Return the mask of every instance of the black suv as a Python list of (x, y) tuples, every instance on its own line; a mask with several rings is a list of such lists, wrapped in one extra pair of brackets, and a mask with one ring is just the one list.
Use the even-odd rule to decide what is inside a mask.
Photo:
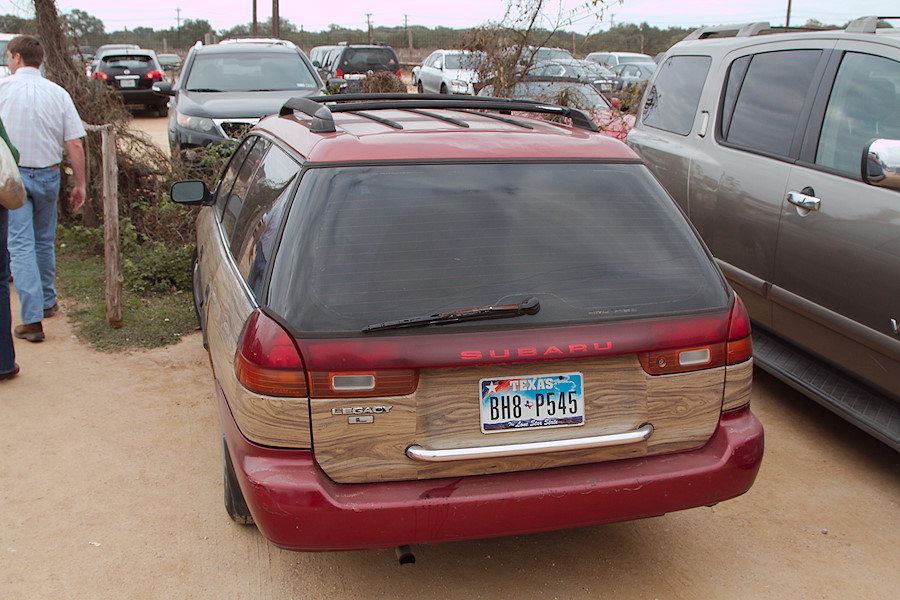
[(392, 72), (399, 78), (401, 74), (400, 62), (395, 52), (391, 47), (381, 44), (372, 45), (368, 44), (352, 44), (340, 43), (337, 51), (328, 55), (328, 63), (322, 66), (323, 77), (327, 80), (329, 87), (335, 87), (344, 92), (359, 92), (362, 88), (362, 82), (370, 73), (381, 72)]
[(126, 105), (145, 105), (148, 109), (155, 110), (160, 117), (166, 117), (168, 97), (153, 90), (153, 85), (165, 80), (165, 75), (154, 51), (137, 48), (127, 48), (104, 53), (98, 60), (91, 79), (106, 82)]
[(757, 364), (900, 451), (900, 171), (900, 29), (882, 26), (879, 17), (863, 17), (840, 31), (779, 31), (765, 22), (698, 30), (669, 50), (646, 90), (640, 117), (627, 139), (686, 212), (743, 299), (754, 322), (754, 357)]
[(168, 133), (170, 148), (174, 155), (183, 149), (222, 142), (227, 139), (240, 139), (246, 131), (262, 117), (277, 112), (288, 98), (318, 94), (323, 88), (322, 82), (306, 55), (293, 43), (282, 40), (253, 39), (249, 40), (226, 40), (214, 45), (197, 44), (189, 51), (177, 83), (173, 86), (165, 81), (153, 86), (158, 92), (172, 96)]

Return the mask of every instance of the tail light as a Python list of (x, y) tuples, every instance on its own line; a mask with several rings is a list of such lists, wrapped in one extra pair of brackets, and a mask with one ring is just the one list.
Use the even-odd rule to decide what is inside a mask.
[(726, 362), (730, 365), (740, 363), (750, 359), (752, 356), (752, 347), (751, 328), (749, 315), (744, 305), (739, 296), (735, 295), (735, 301), (731, 312), (729, 330), (727, 345), (727, 357)]
[(637, 354), (643, 368), (649, 375), (663, 375), (688, 372), (744, 362), (752, 356), (752, 342), (750, 336), (750, 323), (748, 314), (740, 298), (736, 295), (729, 317), (727, 338), (725, 343), (715, 343), (698, 346), (677, 347), (660, 351), (644, 352)]
[(344, 73), (341, 69), (337, 68), (335, 72), (335, 77), (340, 79), (344, 77)]
[(306, 397), (308, 392), (305, 370), (303, 362), (291, 336), (274, 320), (257, 310), (248, 319), (241, 334), (234, 363), (235, 374), (239, 382), (249, 391), (263, 395), (279, 397)]
[(151, 70), (145, 77), (148, 79), (154, 80), (156, 79), (161, 80), (165, 78), (164, 74), (159, 70)]
[(398, 78), (402, 78), (402, 69), (398, 69), (395, 74)]
[(104, 81), (109, 79), (108, 75), (105, 73), (98, 71), (95, 70), (92, 74), (92, 79), (97, 80), (104, 80)]

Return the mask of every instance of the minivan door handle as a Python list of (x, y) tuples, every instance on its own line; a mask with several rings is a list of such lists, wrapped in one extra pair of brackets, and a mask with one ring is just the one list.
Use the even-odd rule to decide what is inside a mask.
[(803, 192), (790, 191), (787, 196), (787, 200), (792, 204), (803, 209), (811, 211), (817, 211), (820, 207), (821, 200), (813, 195), (814, 192), (808, 188), (804, 188)]

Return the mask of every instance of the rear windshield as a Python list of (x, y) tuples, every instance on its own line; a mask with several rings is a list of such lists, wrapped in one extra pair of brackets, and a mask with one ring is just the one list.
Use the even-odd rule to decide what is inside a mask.
[(196, 56), (184, 87), (188, 91), (225, 92), (299, 90), (311, 90), (319, 88), (315, 77), (298, 53), (237, 52), (233, 54), (212, 54)]
[(101, 60), (107, 68), (140, 69), (152, 69), (154, 64), (153, 59), (149, 56), (123, 55), (121, 56), (104, 56)]
[[(288, 218), (274, 264), (267, 304), (300, 332), (350, 332), (380, 322), (478, 307), (517, 304), (532, 296), (541, 302), (538, 315), (486, 322), (492, 327), (523, 327), (549, 323), (585, 323), (717, 309), (726, 305), (728, 292), (706, 252), (681, 213), (641, 164), (448, 164), (338, 167), (307, 170)], [(485, 321), (441, 327), (485, 326)]]
[(344, 53), (338, 66), (343, 72), (365, 72), (369, 70), (383, 70), (396, 71), (399, 67), (398, 60), (392, 49), (386, 47), (382, 48), (348, 48)]

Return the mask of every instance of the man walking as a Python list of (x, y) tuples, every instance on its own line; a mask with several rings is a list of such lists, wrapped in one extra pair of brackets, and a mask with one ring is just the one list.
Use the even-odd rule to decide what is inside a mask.
[(44, 58), (44, 50), (39, 40), (32, 36), (18, 36), (7, 44), (7, 58), (11, 76), (0, 81), (0, 118), (6, 127), (10, 140), (20, 151), (19, 170), (28, 196), (25, 205), (9, 213), (8, 245), (15, 288), (20, 300), (22, 324), (14, 328), (15, 337), (37, 343), (44, 339), (42, 320), (55, 314), (58, 309), (54, 284), (55, 272), (55, 238), (62, 152), (64, 146), (71, 162), (76, 182), (70, 196), (74, 211), (83, 205), (86, 193), (84, 151), (81, 138), (85, 137), (85, 131), (71, 97), (62, 87), (43, 78), (39, 70)]

